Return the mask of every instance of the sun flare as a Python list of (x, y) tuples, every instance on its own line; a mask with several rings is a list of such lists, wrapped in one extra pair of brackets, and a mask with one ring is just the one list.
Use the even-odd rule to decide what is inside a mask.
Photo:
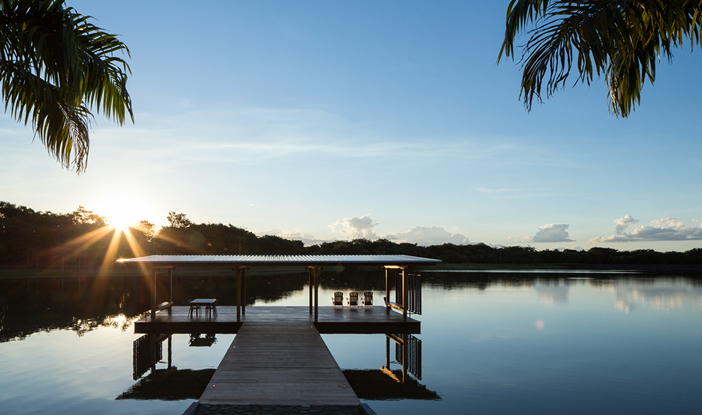
[(97, 211), (100, 215), (105, 216), (108, 224), (119, 231), (125, 231), (127, 228), (136, 226), (140, 220), (148, 220), (149, 208), (140, 200), (130, 195), (122, 194), (109, 194), (101, 201)]

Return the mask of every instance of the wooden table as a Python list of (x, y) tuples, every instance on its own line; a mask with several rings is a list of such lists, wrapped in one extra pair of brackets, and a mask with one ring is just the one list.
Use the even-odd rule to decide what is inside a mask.
[(196, 299), (189, 301), (190, 309), (188, 315), (190, 317), (192, 317), (193, 313), (198, 314), (203, 306), (205, 307), (205, 312), (209, 314), (217, 315), (216, 302), (218, 301), (215, 299)]

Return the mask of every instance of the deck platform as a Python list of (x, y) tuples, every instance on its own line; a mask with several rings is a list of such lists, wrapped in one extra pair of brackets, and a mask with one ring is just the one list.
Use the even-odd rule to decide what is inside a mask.
[(242, 326), (200, 399), (200, 404), (229, 405), (330, 405), (359, 406), (360, 402), (314, 326), (307, 321), (248, 321)]
[(421, 334), (421, 322), (411, 318), (403, 319), (402, 315), (392, 310), (388, 315), (384, 307), (366, 308), (347, 308), (319, 307), (318, 321), (314, 323), (314, 317), (309, 314), (309, 308), (305, 306), (251, 306), (246, 308), (246, 313), (237, 322), (236, 307), (228, 306), (217, 306), (217, 315), (202, 314), (189, 317), (189, 306), (173, 306), (170, 316), (167, 310), (158, 312), (153, 323), (149, 315), (135, 323), (135, 333), (238, 333), (244, 323), (271, 323), (282, 322), (289, 325), (294, 322), (309, 323), (314, 326), (319, 333), (346, 333), (353, 334), (396, 333)]

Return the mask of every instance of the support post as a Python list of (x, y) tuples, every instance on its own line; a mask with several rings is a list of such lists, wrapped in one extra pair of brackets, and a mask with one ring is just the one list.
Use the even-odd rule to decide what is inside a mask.
[(403, 319), (407, 319), (408, 299), (408, 276), (407, 267), (401, 267), (402, 277), (402, 301), (403, 315)]
[(241, 299), (242, 315), (244, 315), (245, 317), (246, 299), (246, 277), (245, 272), (247, 268), (248, 267), (242, 267), (241, 270), (241, 274), (242, 290)]
[(158, 267), (152, 267), (152, 271), (151, 292), (151, 322), (155, 322), (156, 311), (155, 309), (156, 305), (156, 276), (158, 271)]
[[(173, 272), (174, 268), (169, 266), (168, 270), (169, 280), (169, 292), (170, 290), (169, 299), (169, 303), (171, 304), (168, 308), (168, 313), (169, 317), (172, 316), (173, 296)], [(170, 352), (170, 337), (169, 339), (169, 354)]]
[(240, 267), (237, 266), (235, 269), (236, 271), (236, 298), (237, 318), (237, 322), (240, 321), (241, 311), (240, 305), (241, 299), (241, 286)]
[(308, 281), (309, 291), (309, 314), (312, 315), (313, 313), (313, 289), (314, 281), (313, 283), (314, 276), (313, 269), (312, 267), (308, 267), (308, 277), (309, 283)]
[(314, 267), (314, 321), (318, 323), (318, 309), (319, 305), (318, 302), (319, 280), (319, 276), (321, 273), (321, 268), (319, 267)]
[[(385, 301), (390, 301), (389, 277), (389, 268), (385, 267)], [(390, 314), (390, 307), (386, 305), (386, 314)]]

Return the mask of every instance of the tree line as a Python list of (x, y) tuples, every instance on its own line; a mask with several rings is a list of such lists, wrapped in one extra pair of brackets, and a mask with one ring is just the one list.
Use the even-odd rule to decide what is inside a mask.
[(365, 239), (343, 240), (304, 246), (303, 242), (270, 235), (259, 236), (245, 229), (219, 223), (192, 223), (185, 214), (170, 212), (167, 218), (170, 223), (157, 231), (152, 223), (142, 220), (126, 235), (108, 225), (108, 219), (80, 206), (72, 213), (64, 214), (38, 211), (6, 202), (0, 202), (0, 266), (6, 268), (34, 268), (89, 269), (106, 265), (111, 266), (117, 258), (150, 255), (182, 255), (187, 254), (210, 255), (337, 255), (400, 254), (434, 258), (450, 264), (571, 264), (594, 265), (648, 264), (673, 265), (702, 265), (702, 247), (683, 252), (660, 252), (652, 250), (621, 251), (610, 248), (595, 247), (588, 250), (540, 250), (526, 246), (492, 247), (482, 243), (461, 245), (447, 243), (442, 245), (422, 246), (411, 243), (398, 243), (385, 239), (372, 240)]

